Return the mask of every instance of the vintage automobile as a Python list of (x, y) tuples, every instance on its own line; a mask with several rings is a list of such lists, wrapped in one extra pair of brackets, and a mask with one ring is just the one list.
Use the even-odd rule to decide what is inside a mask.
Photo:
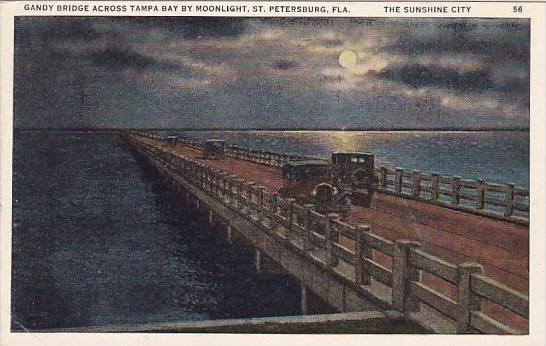
[(327, 161), (319, 160), (299, 160), (287, 162), (283, 167), (283, 186), (279, 191), (282, 196), (295, 198), (301, 204), (314, 204), (317, 211), (324, 214), (331, 213), (339, 213), (342, 218), (346, 218), (350, 210), (350, 202), (348, 194), (336, 188), (330, 184), (331, 178), (331, 172), (330, 165)]
[(223, 159), (225, 154), (225, 148), (226, 146), (224, 141), (223, 140), (215, 139), (210, 139), (205, 142), (203, 151), (205, 159), (209, 159), (214, 160), (219, 159)]
[(327, 161), (319, 160), (296, 160), (285, 163), (282, 169), (283, 182), (283, 186), (280, 191), (284, 197), (290, 197), (298, 199), (306, 199), (311, 198), (313, 189), (317, 184), (330, 181), (330, 166)]
[(343, 220), (347, 219), (350, 213), (351, 205), (350, 193), (339, 189), (327, 183), (321, 183), (314, 187), (313, 193), (315, 208), (317, 212), (326, 215), (330, 213), (336, 213), (340, 215)]
[(166, 143), (172, 146), (176, 146), (176, 145), (178, 141), (178, 137), (176, 136), (167, 136), (166, 139)]
[(370, 153), (356, 152), (334, 152), (332, 155), (332, 183), (337, 187), (343, 190), (351, 192), (351, 197), (352, 203), (364, 206), (369, 207), (373, 197), (375, 181), (374, 168), (374, 155)]

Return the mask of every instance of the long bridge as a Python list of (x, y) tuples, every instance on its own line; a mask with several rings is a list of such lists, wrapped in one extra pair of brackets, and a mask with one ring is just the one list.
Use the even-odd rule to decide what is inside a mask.
[(307, 159), (300, 156), (257, 151), (231, 145), (226, 147), (223, 155), (214, 159), (207, 158), (201, 143), (138, 131), (122, 133), (127, 142), (184, 198), (209, 211), (209, 221), (223, 225), (227, 236), (238, 235), (255, 248), (257, 270), (273, 270), (291, 275), (300, 282), (302, 291), (302, 315), (312, 311), (314, 306), (328, 306), (339, 312), (368, 311), (394, 311), (435, 333), (528, 334), (529, 246), (529, 192), (512, 184), (502, 185), (400, 169), (391, 170), (383, 167), (374, 170), (374, 193), (370, 206), (352, 205), (348, 214), (342, 218), (339, 214), (319, 211), (315, 206), (278, 194), (284, 183), (282, 167), (288, 163)]

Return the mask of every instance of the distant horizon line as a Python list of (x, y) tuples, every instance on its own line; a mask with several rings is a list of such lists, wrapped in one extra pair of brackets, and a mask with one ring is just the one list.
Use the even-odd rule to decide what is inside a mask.
[(441, 127), (419, 128), (332, 128), (258, 128), (231, 128), (227, 127), (223, 128), (194, 128), (172, 127), (150, 128), (140, 128), (100, 127), (66, 127), (62, 128), (46, 127), (20, 127), (12, 129), (16, 132), (25, 131), (61, 131), (65, 132), (88, 131), (92, 131), (96, 132), (103, 131), (113, 132), (126, 131), (199, 131), (203, 132), (208, 131), (238, 131), (242, 132), (261, 131), (281, 132), (292, 131), (311, 131), (315, 132), (328, 131), (340, 131), (355, 132), (376, 131), (389, 132), (393, 131), (400, 132), (423, 131), (465, 132), (505, 131), (529, 131), (530, 127), (504, 127), (492, 128), (482, 127), (476, 128), (454, 127)]

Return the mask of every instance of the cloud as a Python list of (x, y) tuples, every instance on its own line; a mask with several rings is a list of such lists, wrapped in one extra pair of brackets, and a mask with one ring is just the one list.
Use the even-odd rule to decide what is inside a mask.
[(459, 91), (468, 92), (477, 90), (482, 91), (491, 90), (493, 83), (491, 79), (491, 73), (484, 69), (473, 71), (459, 71), (444, 67), (435, 65), (426, 66), (421, 64), (404, 64), (402, 65), (392, 65), (380, 71), (377, 76), (381, 78), (400, 81), (415, 88), (424, 87), (437, 87), (457, 89)]
[(297, 63), (296, 63), (293, 61), (282, 59), (274, 62), (273, 62), (272, 66), (274, 69), (283, 70), (288, 70), (293, 69), (297, 67)]
[(132, 68), (141, 69), (149, 67), (155, 63), (155, 60), (125, 48), (119, 48), (109, 47), (104, 50), (94, 51), (91, 56), (91, 60), (96, 64), (116, 70), (126, 68)]
[[(71, 126), (75, 124), (124, 126), (239, 127), (318, 127), (322, 126), (359, 127), (373, 126), (377, 127), (508, 126), (527, 126), (529, 111), (529, 25), (527, 20), (486, 20), (420, 19), (282, 18), (104, 17), (90, 18), (25, 17), (16, 20), (15, 71), (15, 126)], [(349, 68), (339, 67), (338, 56), (344, 50), (353, 50), (357, 56), (357, 64)]]
[(47, 42), (58, 41), (92, 41), (101, 37), (101, 33), (94, 29), (92, 18), (76, 19), (69, 17), (57, 17), (55, 25), (50, 25), (50, 21), (46, 18), (42, 18), (38, 17), (33, 20), (33, 25), (28, 25), (28, 23), (23, 17), (16, 17), (15, 22), (24, 24), (16, 24), (15, 34), (16, 40), (22, 40), (25, 36), (28, 38)]
[(205, 38), (222, 38), (239, 37), (245, 33), (247, 26), (245, 21), (236, 18), (222, 17), (124, 17), (120, 20), (130, 24), (135, 24), (143, 28), (148, 29), (153, 28), (162, 30), (169, 34), (188, 39)]
[(461, 53), (481, 55), (488, 60), (493, 62), (511, 60), (518, 60), (522, 63), (527, 63), (529, 58), (529, 41), (530, 29), (528, 20), (513, 20), (509, 21), (489, 19), (462, 20), (446, 20), (442, 21), (437, 19), (425, 22), (413, 19), (404, 24), (405, 30), (399, 33), (398, 37), (380, 49), (393, 53), (411, 56), (430, 55), (442, 56)]

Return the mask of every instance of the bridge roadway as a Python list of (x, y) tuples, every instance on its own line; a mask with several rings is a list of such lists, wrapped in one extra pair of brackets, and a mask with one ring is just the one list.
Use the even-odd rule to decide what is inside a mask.
[[(353, 205), (348, 222), (352, 224), (366, 224), (371, 226), (373, 233), (390, 240), (407, 239), (419, 241), (424, 251), (451, 263), (476, 262), (483, 265), (485, 274), (501, 283), (527, 295), (529, 287), (528, 259), (529, 234), (527, 226), (521, 225), (457, 211), (429, 204), (380, 193), (375, 194), (371, 209)], [(139, 136), (138, 140), (171, 153), (198, 161), (208, 166), (237, 176), (265, 187), (270, 191), (277, 191), (283, 184), (282, 172), (280, 168), (241, 160), (229, 157), (218, 160), (205, 159), (200, 149), (181, 144), (170, 146), (159, 140)], [(519, 327), (524, 327), (528, 322), (518, 316), (507, 312), (502, 307), (486, 304), (482, 309), (498, 316), (502, 322)], [(452, 299), (456, 299), (457, 293), (456, 287), (435, 276), (424, 273), (421, 280)], [(376, 251), (375, 260), (388, 268), (392, 268), (392, 259)], [(349, 248), (354, 248), (354, 242), (346, 238), (345, 245)]]

